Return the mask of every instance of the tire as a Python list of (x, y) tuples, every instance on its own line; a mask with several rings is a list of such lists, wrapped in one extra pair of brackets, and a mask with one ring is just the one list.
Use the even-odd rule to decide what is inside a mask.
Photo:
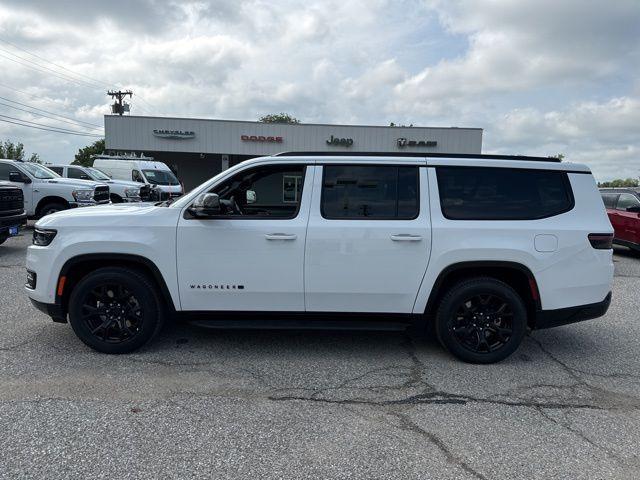
[(119, 267), (108, 267), (99, 269), (85, 276), (74, 288), (69, 299), (69, 321), (76, 335), (87, 345), (97, 351), (110, 354), (120, 354), (133, 352), (151, 340), (161, 329), (164, 317), (163, 306), (153, 281), (146, 275), (138, 270)]
[(115, 204), (119, 203), (123, 203), (123, 199), (119, 196), (115, 194), (111, 194), (110, 197), (111, 202)]
[(9, 237), (9, 235), (7, 234), (0, 234), (0, 245), (2, 245)]
[(61, 211), (69, 209), (65, 204), (58, 202), (53, 202), (46, 204), (40, 208), (39, 218), (41, 218), (47, 215)]
[(462, 281), (451, 288), (440, 301), (435, 321), (435, 329), (438, 340), (447, 350), (459, 359), (469, 363), (486, 364), (498, 362), (508, 357), (518, 348), (526, 333), (527, 325), (527, 311), (522, 299), (516, 291), (504, 282), (488, 277), (478, 277)]

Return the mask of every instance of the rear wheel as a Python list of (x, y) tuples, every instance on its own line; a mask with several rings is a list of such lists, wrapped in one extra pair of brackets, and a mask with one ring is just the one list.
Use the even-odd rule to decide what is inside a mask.
[(460, 282), (449, 290), (440, 303), (435, 322), (435, 328), (438, 339), (445, 348), (459, 359), (472, 363), (493, 363), (505, 359), (517, 349), (526, 333), (527, 313), (524, 303), (516, 291), (505, 283), (493, 278), (479, 277)]
[(161, 329), (163, 318), (162, 305), (153, 283), (145, 274), (133, 269), (114, 267), (99, 269), (83, 278), (74, 289), (69, 300), (69, 319), (74, 332), (85, 344), (100, 352), (114, 354), (132, 352), (148, 342)]
[(9, 237), (10, 236), (6, 233), (2, 233), (1, 235), (0, 233), (0, 245), (4, 243)]

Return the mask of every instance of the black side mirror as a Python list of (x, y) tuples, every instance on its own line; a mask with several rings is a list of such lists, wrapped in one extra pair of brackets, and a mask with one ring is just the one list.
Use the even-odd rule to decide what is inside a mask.
[(189, 210), (195, 217), (207, 217), (216, 216), (221, 214), (220, 200), (218, 195), (214, 193), (204, 193), (197, 197)]
[(638, 206), (632, 206), (627, 208), (626, 211), (629, 212), (636, 213), (640, 213), (640, 206), (636, 205)]
[(31, 180), (27, 177), (23, 176), (21, 173), (13, 171), (15, 172), (9, 172), (9, 181), (19, 183), (30, 184)]

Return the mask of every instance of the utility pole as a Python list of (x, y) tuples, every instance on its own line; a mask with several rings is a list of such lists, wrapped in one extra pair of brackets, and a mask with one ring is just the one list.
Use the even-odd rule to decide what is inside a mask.
[(128, 95), (131, 98), (133, 94), (132, 90), (122, 91), (108, 91), (107, 95), (118, 100), (112, 105), (112, 113), (122, 116), (125, 111), (129, 112), (129, 104), (123, 103), (123, 99)]

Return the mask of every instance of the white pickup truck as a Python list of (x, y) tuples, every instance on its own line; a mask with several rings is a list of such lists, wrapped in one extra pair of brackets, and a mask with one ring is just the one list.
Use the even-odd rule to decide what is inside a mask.
[(127, 203), (145, 201), (149, 200), (150, 190), (151, 190), (149, 185), (136, 182), (117, 179), (113, 179), (104, 172), (94, 167), (86, 167), (78, 165), (47, 165), (48, 168), (61, 176), (65, 178), (85, 180), (90, 180), (107, 184), (110, 189), (110, 198), (113, 203)]
[(110, 203), (109, 187), (105, 184), (91, 181), (66, 179), (61, 177), (51, 170), (37, 163), (0, 159), (0, 180), (4, 180), (22, 190), (24, 198), (24, 207), (29, 218), (39, 218), (49, 214), (68, 209)]

